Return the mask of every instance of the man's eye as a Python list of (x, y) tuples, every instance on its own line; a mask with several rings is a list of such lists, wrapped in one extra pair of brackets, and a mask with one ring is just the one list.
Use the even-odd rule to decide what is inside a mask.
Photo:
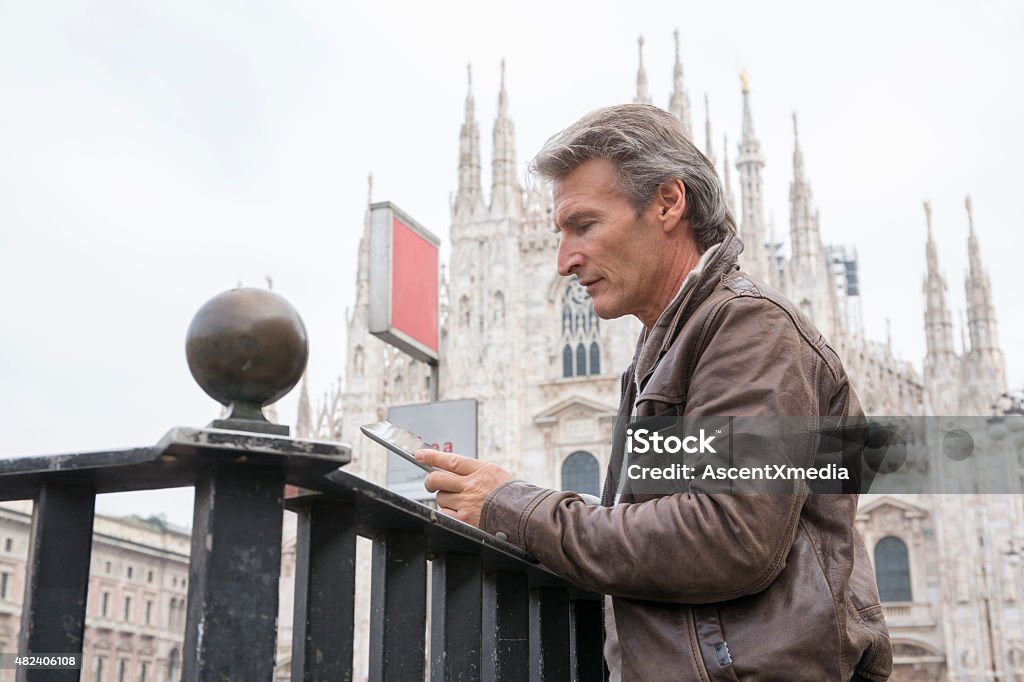
[(581, 224), (577, 227), (577, 231), (582, 234), (586, 232), (596, 223), (592, 222)]

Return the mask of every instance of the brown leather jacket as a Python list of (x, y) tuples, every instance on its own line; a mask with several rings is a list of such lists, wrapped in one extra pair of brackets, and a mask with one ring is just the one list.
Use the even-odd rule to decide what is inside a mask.
[[(486, 532), (502, 532), (551, 569), (585, 588), (611, 595), (621, 651), (623, 680), (846, 682), (855, 674), (880, 682), (891, 675), (892, 651), (867, 550), (854, 526), (858, 497), (853, 494), (725, 494), (705, 489), (664, 496), (626, 495), (612, 506), (607, 484), (603, 506), (588, 506), (575, 493), (546, 490), (515, 480), (490, 493), (482, 509), (481, 526)], [(812, 323), (781, 295), (739, 271), (736, 259), (743, 246), (734, 237), (722, 244), (684, 297), (665, 337), (660, 361), (642, 382), (638, 399), (631, 368), (624, 374), (620, 417), (655, 415), (858, 415), (862, 410), (838, 357)], [(622, 456), (614, 453), (610, 471), (620, 465)]]

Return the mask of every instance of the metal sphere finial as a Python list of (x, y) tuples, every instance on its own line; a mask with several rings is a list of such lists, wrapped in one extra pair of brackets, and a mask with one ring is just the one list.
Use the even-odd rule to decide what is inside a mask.
[(201, 307), (190, 324), (186, 340), (186, 354), (190, 372), (205, 393), (232, 410), (227, 419), (215, 421), (211, 426), (288, 434), (288, 427), (273, 425), (266, 421), (261, 408), (278, 400), (290, 391), (300, 380), (308, 359), (308, 340), (305, 327), (296, 309), (282, 297), (270, 291), (254, 288), (237, 288), (217, 295)]

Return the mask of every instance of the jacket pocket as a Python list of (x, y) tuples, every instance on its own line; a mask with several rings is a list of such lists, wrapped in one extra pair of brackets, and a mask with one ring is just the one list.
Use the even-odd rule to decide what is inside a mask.
[(652, 396), (648, 394), (642, 394), (635, 400), (635, 409), (636, 419), (640, 419), (652, 417), (677, 417), (683, 414), (684, 406), (682, 401), (678, 402), (669, 401), (659, 396)]
[(804, 527), (801, 523), (782, 570), (773, 582), (761, 592), (716, 604), (715, 619), (701, 612), (697, 622), (708, 635), (700, 638), (708, 671), (714, 671), (713, 644), (723, 640), (728, 643), (736, 677), (747, 682), (837, 682), (848, 678), (850, 671), (842, 665), (841, 625), (832, 593)]
[(695, 628), (705, 669), (711, 682), (740, 682), (732, 663), (732, 655), (723, 635), (718, 607), (714, 604), (694, 606), (692, 610)]
[(892, 649), (890, 637), (877, 590), (874, 570), (869, 560), (866, 547), (858, 532), (855, 538), (854, 564), (847, 590), (846, 601), (848, 612), (848, 629), (851, 652), (850, 657), (854, 670), (874, 677), (887, 678), (892, 672)]
[(847, 601), (849, 612), (849, 629), (855, 657), (851, 664), (857, 673), (886, 679), (891, 675), (893, 654), (890, 637), (881, 605), (875, 605), (859, 611), (855, 610), (852, 602)]

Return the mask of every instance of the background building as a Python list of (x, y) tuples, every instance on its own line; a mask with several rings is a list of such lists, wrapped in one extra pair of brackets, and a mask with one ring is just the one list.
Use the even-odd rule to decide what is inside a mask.
[[(158, 518), (113, 518), (99, 515), (95, 517), (81, 679), (90, 682), (165, 682), (180, 678), (188, 583), (190, 535), (189, 530), (173, 527)], [(31, 520), (31, 502), (10, 502), (0, 505), (0, 651), (17, 652)], [(13, 682), (16, 670), (0, 670), (0, 682)]]
[[(515, 134), (503, 66), (494, 124), (489, 192), (484, 185), (476, 108), (471, 78), (459, 137), (458, 186), (451, 202), (450, 259), (442, 281), (441, 399), (478, 398), (479, 452), (538, 485), (596, 493), (610, 454), (611, 429), (619, 397), (619, 372), (628, 365), (639, 328), (635, 319), (599, 320), (580, 285), (554, 272), (557, 237), (551, 231), (551, 193), (541, 186), (523, 186), (517, 173)], [(923, 253), (906, 255), (924, 269), (926, 355), (923, 374), (893, 353), (891, 342), (866, 338), (862, 327), (858, 254), (851, 245), (824, 245), (794, 115), (789, 237), (780, 241), (764, 217), (761, 144), (757, 136), (750, 79), (742, 76), (742, 130), (734, 158), (740, 196), (734, 198), (729, 144), (723, 143), (719, 168), (745, 244), (743, 267), (781, 290), (812, 318), (843, 359), (867, 413), (875, 415), (990, 414), (995, 398), (1006, 390), (1004, 360), (970, 200), (966, 201), (965, 239), (969, 253), (967, 329), (957, 349), (928, 203), (922, 225), (892, 228), (921, 230)], [(864, 496), (858, 523), (873, 556), (897, 658), (894, 680), (1024, 679), (1024, 622), (1019, 602), (1024, 582), (1016, 548), (1023, 547), (1024, 507), (1015, 496)], [(352, 472), (385, 483), (387, 458), (359, 435), (358, 425), (383, 418), (389, 405), (428, 401), (428, 369), (367, 333), (368, 226), (360, 244), (356, 299), (349, 311), (346, 374), (314, 409), (303, 383), (297, 433), (353, 443)], [(677, 48), (668, 109), (676, 114), (685, 133), (694, 139), (691, 109)], [(641, 43), (635, 101), (651, 103)], [(711, 120), (705, 120), (702, 148), (711, 161), (717, 161)], [(364, 617), (357, 633), (357, 651), (365, 648), (367, 604), (357, 605)], [(361, 557), (365, 579), (367, 555)]]

